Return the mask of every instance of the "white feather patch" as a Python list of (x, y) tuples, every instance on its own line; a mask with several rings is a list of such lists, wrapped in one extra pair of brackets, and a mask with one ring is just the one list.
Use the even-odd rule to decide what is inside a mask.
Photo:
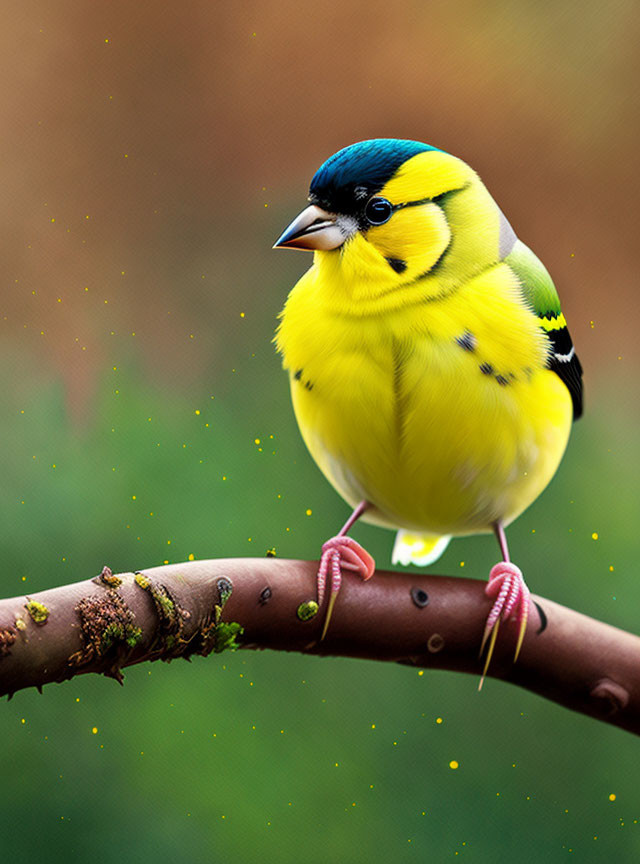
[(392, 563), (406, 566), (412, 564), (418, 566), (426, 566), (434, 562), (443, 554), (451, 539), (451, 535), (439, 536), (421, 534), (400, 530), (396, 536), (392, 556)]

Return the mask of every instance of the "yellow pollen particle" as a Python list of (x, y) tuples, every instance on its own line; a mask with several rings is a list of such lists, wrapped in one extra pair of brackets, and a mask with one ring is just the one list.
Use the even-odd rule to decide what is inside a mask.
[(241, 312), (240, 315), (241, 318), (244, 318), (245, 317), (245, 313), (243, 312)]
[(137, 496), (136, 495), (132, 495), (132, 500), (136, 500)]
[(459, 764), (456, 760), (452, 760), (451, 762), (450, 760), (449, 766), (452, 770), (456, 770), (459, 766)]
[(612, 565), (609, 566), (609, 571), (612, 572), (614, 571), (614, 566)]
[(196, 409), (195, 412), (196, 415), (200, 415), (200, 413), (201, 413), (199, 409)]
[(439, 717), (435, 719), (437, 724), (442, 724), (443, 720), (443, 718)]
[(257, 438), (253, 440), (256, 445), (259, 445), (261, 443), (261, 439)]
[(188, 560), (191, 561), (195, 560), (195, 557), (193, 553), (190, 553), (188, 557)]
[(92, 734), (97, 734), (98, 730), (98, 728), (94, 726), (91, 731), (92, 731)]
[(615, 801), (617, 796), (613, 793), (612, 793), (608, 796), (610, 801)]
[(598, 534), (597, 532), (593, 532), (591, 536), (593, 540), (597, 540), (599, 535)]
[(312, 514), (312, 510), (310, 509), (308, 509), (305, 511), (307, 516), (313, 515)]

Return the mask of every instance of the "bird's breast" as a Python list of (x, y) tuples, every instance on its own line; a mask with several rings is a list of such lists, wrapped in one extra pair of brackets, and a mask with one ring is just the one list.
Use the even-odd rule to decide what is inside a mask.
[[(317, 464), (350, 505), (365, 497), (374, 505), (370, 520), (391, 526), (445, 533), (467, 533), (489, 529), (495, 519), (511, 520), (538, 496), (555, 471), (567, 442), (571, 418), (570, 398), (557, 376), (545, 369), (546, 350), (533, 315), (518, 299), (506, 273), (493, 273), (490, 286), (480, 278), (474, 288), (443, 304), (432, 303), (376, 318), (340, 319), (315, 308), (305, 339), (285, 345), (285, 364), (289, 366), (294, 409), (304, 439)], [(490, 289), (492, 306), (482, 302)], [(283, 327), (286, 344), (286, 313)]]

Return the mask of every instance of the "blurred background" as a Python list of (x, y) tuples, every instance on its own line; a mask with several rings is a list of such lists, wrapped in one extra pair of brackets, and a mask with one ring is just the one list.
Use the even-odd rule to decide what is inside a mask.
[[(631, 0), (612, 3), (345, 1), (335, 4), (267, 0), (238, 4), (24, 0), (4, 7), (0, 41), (1, 180), (0, 425), (1, 595), (10, 596), (90, 577), (107, 564), (120, 571), (194, 558), (258, 555), (313, 558), (348, 511), (316, 469), (297, 435), (284, 374), (271, 344), (277, 313), (310, 257), (269, 248), (305, 202), (309, 180), (321, 162), (342, 146), (367, 137), (416, 137), (461, 156), (476, 168), (523, 240), (533, 247), (554, 276), (586, 374), (586, 410), (552, 486), (510, 529), (511, 548), (534, 591), (628, 630), (639, 628), (637, 386), (638, 85), (639, 7)], [(30, 861), (276, 861), (280, 862), (475, 861), (637, 861), (640, 851), (637, 741), (633, 737), (492, 680), (480, 696), (471, 677), (371, 663), (241, 651), (221, 657), (131, 669), (124, 688), (95, 676), (20, 694), (0, 707), (2, 848)], [(485, 579), (497, 555), (489, 537), (454, 541), (435, 570)], [(388, 568), (392, 534), (360, 525), (353, 533)]]

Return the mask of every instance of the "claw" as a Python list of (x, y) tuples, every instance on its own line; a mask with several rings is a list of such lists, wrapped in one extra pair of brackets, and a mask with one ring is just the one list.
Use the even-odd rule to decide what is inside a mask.
[(507, 561), (503, 561), (492, 568), (485, 592), (488, 596), (496, 598), (488, 616), (481, 644), (480, 654), (481, 656), (490, 636), (488, 651), (479, 687), (481, 690), (494, 650), (500, 621), (509, 619), (513, 611), (517, 608), (517, 622), (519, 626), (514, 661), (518, 659), (525, 635), (529, 612), (529, 603), (530, 593), (519, 568)]
[(358, 573), (364, 581), (370, 579), (375, 570), (375, 562), (371, 555), (352, 538), (339, 535), (330, 539), (324, 544), (317, 577), (318, 605), (322, 604), (325, 594), (329, 567), (331, 567), (331, 583), (330, 594), (321, 639), (325, 638), (342, 580), (342, 569), (350, 570)]
[(481, 650), (481, 655), (487, 638), (491, 634), (487, 656), (481, 678), (478, 687), (478, 692), (481, 691), (490, 663), (493, 653), (499, 629), (500, 620), (499, 618), (491, 629), (485, 628)]

